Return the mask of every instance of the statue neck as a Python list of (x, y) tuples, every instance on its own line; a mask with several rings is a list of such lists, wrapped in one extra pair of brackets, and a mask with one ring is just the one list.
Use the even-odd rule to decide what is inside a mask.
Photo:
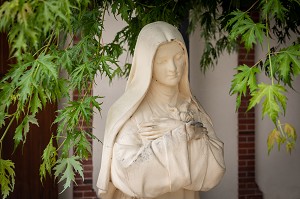
[(165, 106), (163, 105), (170, 106), (176, 106), (178, 96), (179, 92), (178, 85), (174, 86), (170, 86), (164, 85), (154, 80), (151, 83), (149, 90), (152, 96), (151, 99), (155, 101), (155, 103)]

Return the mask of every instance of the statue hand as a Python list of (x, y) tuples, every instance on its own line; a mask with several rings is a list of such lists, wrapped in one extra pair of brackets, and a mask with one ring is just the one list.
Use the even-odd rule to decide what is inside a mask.
[(167, 132), (176, 128), (185, 123), (181, 121), (169, 118), (156, 118), (149, 122), (145, 122), (139, 125), (139, 134), (143, 137), (149, 140), (153, 140), (158, 138), (162, 136)]
[(192, 122), (188, 122), (186, 126), (188, 135), (189, 135), (189, 140), (195, 139), (198, 140), (196, 139), (200, 139), (204, 136), (207, 135), (208, 132), (206, 126), (205, 128), (201, 122), (197, 122), (191, 121)]

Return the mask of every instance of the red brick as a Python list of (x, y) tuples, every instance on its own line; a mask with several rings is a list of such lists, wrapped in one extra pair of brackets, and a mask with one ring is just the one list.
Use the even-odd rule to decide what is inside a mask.
[(80, 192), (74, 191), (73, 196), (75, 197), (82, 198), (83, 197), (83, 193), (81, 190)]
[(252, 149), (248, 149), (248, 154), (255, 154), (255, 149), (254, 148)]
[(238, 144), (239, 146), (238, 147), (242, 149), (243, 148), (254, 148), (254, 143), (240, 143)]
[(240, 142), (247, 142), (247, 138), (245, 137), (239, 137), (238, 140)]
[(93, 171), (93, 165), (83, 165), (84, 172), (85, 171)]
[(247, 118), (247, 114), (243, 112), (238, 112), (238, 118)]
[(83, 184), (83, 181), (81, 177), (79, 178), (75, 178), (75, 180), (77, 184), (78, 185)]
[(247, 164), (245, 160), (240, 160), (238, 161), (239, 167), (244, 166), (248, 165)]
[(255, 172), (253, 171), (254, 172), (249, 172), (247, 173), (247, 177), (251, 177), (255, 178)]
[(239, 124), (238, 127), (239, 131), (243, 131), (247, 130), (247, 125), (243, 124)]
[(253, 130), (254, 132), (255, 128), (255, 125), (253, 124), (248, 124), (248, 130)]
[(239, 160), (254, 160), (255, 156), (253, 155), (243, 154), (239, 154)]
[(85, 191), (83, 195), (84, 195), (84, 198), (89, 197), (96, 197), (96, 193), (92, 190), (87, 192)]
[(239, 183), (250, 183), (254, 182), (254, 178), (247, 177), (245, 178), (240, 178), (238, 179)]
[(251, 136), (253, 137), (248, 137), (247, 140), (249, 142), (254, 142), (255, 141), (255, 137)]
[(242, 177), (246, 177), (247, 175), (247, 173), (245, 172), (239, 172), (238, 174), (239, 178)]
[(87, 159), (89, 160), (83, 160), (82, 164), (85, 165), (92, 165), (93, 164), (92, 159)]
[(255, 182), (251, 183), (247, 183), (246, 186), (246, 187), (252, 189), (257, 188), (257, 184), (256, 186)]
[(82, 185), (78, 185), (76, 186), (75, 184), (74, 189), (75, 190), (77, 191), (82, 190), (91, 190), (91, 185), (87, 185), (83, 184)]
[(88, 171), (84, 171), (84, 175), (86, 179), (87, 178), (92, 177), (92, 172)]
[(249, 171), (254, 171), (254, 166), (244, 166), (246, 167), (241, 167), (240, 166), (239, 171), (243, 172), (244, 171), (251, 172)]
[(243, 195), (247, 195), (255, 193), (255, 190), (251, 189), (247, 189), (243, 190), (240, 190), (239, 193)]

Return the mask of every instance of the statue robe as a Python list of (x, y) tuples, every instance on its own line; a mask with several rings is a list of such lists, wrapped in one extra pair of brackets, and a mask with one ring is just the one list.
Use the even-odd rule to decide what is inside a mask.
[(185, 123), (177, 128), (166, 132), (164, 135), (154, 140), (142, 140), (139, 134), (139, 124), (150, 121), (152, 116), (164, 118), (171, 115), (164, 110), (159, 109), (147, 95), (140, 106), (130, 119), (123, 126), (116, 139), (113, 149), (113, 154), (111, 172), (111, 176), (112, 182), (117, 189), (113, 198), (120, 199), (146, 198), (165, 199), (199, 199), (199, 193), (196, 191), (206, 191), (218, 184), (224, 173), (225, 169), (223, 157), (223, 144), (215, 135), (210, 122), (205, 115), (198, 110), (196, 105), (190, 101), (195, 122), (200, 120), (207, 129), (208, 133), (199, 139), (189, 139), (189, 132)]

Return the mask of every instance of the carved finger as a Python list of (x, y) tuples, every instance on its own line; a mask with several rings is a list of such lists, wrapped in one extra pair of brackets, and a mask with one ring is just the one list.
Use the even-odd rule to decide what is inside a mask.
[(143, 136), (151, 136), (159, 134), (162, 134), (160, 130), (156, 130), (154, 131), (146, 131), (140, 132), (140, 135)]

